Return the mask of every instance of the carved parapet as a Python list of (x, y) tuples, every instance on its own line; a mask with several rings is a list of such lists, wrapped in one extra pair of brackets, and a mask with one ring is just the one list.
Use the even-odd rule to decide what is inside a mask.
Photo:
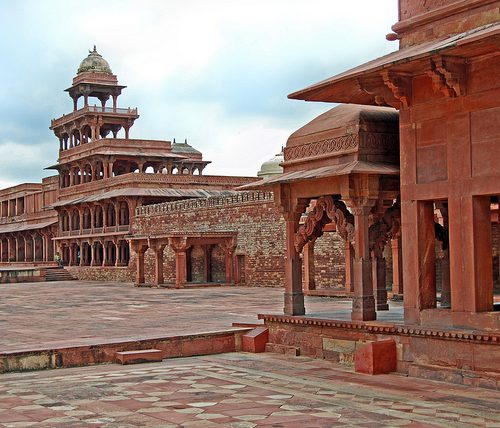
[(304, 246), (309, 242), (314, 242), (318, 237), (322, 236), (324, 226), (333, 221), (336, 225), (337, 232), (345, 240), (351, 241), (354, 236), (354, 218), (342, 201), (334, 199), (332, 196), (322, 196), (316, 201), (316, 205), (308, 214), (304, 224), (300, 225), (294, 237), (294, 242), (297, 252), (301, 252)]

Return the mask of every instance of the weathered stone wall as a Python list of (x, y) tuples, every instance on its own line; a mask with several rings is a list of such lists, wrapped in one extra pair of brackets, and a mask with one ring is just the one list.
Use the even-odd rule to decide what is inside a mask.
[[(136, 235), (158, 235), (182, 231), (191, 232), (228, 231), (237, 232), (237, 246), (235, 252), (236, 264), (240, 267), (242, 283), (252, 286), (282, 287), (284, 283), (285, 232), (283, 218), (269, 193), (264, 199), (231, 201), (214, 205), (206, 200), (180, 202), (175, 205), (151, 207), (147, 212), (140, 213), (135, 219), (132, 233)], [(345, 278), (343, 242), (335, 232), (327, 232), (324, 236), (317, 240), (315, 248), (315, 273), (318, 288), (343, 287)], [(212, 267), (212, 281), (217, 282), (225, 282), (225, 258), (223, 249), (218, 246), (214, 246), (211, 259)], [(203, 250), (198, 246), (194, 246), (191, 253), (192, 282), (202, 282), (204, 277)], [(164, 272), (165, 282), (175, 282), (175, 264), (173, 252), (167, 247), (164, 256)], [(154, 276), (154, 255), (149, 249), (145, 256), (146, 270), (146, 282), (152, 283)], [(131, 269), (134, 270), (135, 254), (131, 260)]]
[(315, 258), (315, 283), (317, 289), (337, 287), (344, 287), (345, 283), (344, 242), (336, 232), (325, 232), (321, 237), (316, 240), (314, 248)]
[[(280, 287), (284, 282), (284, 259), (285, 237), (284, 221), (272, 198), (263, 200), (249, 201), (219, 206), (198, 206), (182, 208), (170, 211), (150, 212), (138, 215), (135, 220), (132, 233), (138, 235), (167, 234), (171, 232), (187, 231), (192, 232), (224, 231), (237, 232), (236, 259), (244, 255), (244, 270), (243, 275), (246, 285)], [(218, 246), (214, 246), (212, 253), (212, 278), (214, 282), (225, 280), (225, 264), (224, 251)], [(192, 254), (192, 269), (193, 281), (201, 281), (203, 277), (203, 254), (200, 247), (194, 246)], [(164, 266), (165, 282), (173, 282), (175, 277), (175, 264), (174, 253), (166, 246), (164, 258)], [(152, 282), (154, 273), (154, 258), (149, 249), (145, 256), (146, 266), (146, 282)], [(134, 253), (131, 259), (132, 271), (135, 258)]]
[(127, 267), (93, 267), (85, 266), (81, 267), (75, 266), (70, 267), (66, 265), (66, 269), (71, 275), (79, 280), (90, 281), (108, 281), (133, 282), (133, 272)]

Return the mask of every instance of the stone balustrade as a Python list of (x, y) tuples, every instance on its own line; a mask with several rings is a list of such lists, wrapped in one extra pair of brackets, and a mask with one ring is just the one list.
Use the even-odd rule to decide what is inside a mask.
[(191, 199), (181, 201), (169, 202), (138, 207), (136, 210), (136, 216), (147, 216), (156, 215), (174, 212), (189, 211), (194, 211), (200, 209), (207, 209), (232, 205), (239, 205), (267, 201), (274, 201), (274, 196), (272, 192), (252, 191), (247, 192), (241, 192), (233, 196), (219, 197), (218, 196), (214, 197)]

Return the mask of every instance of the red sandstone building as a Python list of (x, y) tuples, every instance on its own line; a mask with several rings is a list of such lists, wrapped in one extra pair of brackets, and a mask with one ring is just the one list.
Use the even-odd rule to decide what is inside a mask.
[[(129, 235), (137, 207), (167, 201), (211, 196), (232, 195), (235, 187), (250, 182), (253, 178), (237, 177), (208, 176), (201, 174), (209, 162), (204, 160), (201, 153), (188, 144), (159, 140), (131, 139), (130, 132), (135, 120), (139, 117), (137, 108), (118, 108), (118, 98), (125, 86), (119, 85), (107, 62), (94, 48), (80, 65), (71, 86), (66, 90), (73, 101), (73, 111), (51, 122), (51, 128), (59, 141), (59, 158), (57, 164), (48, 168), (57, 170), (58, 175), (44, 179), (42, 184), (24, 184), (1, 191), (0, 247), (1, 263), (10, 267), (33, 266), (49, 266), (53, 264), (55, 252), (59, 252), (65, 265), (79, 278), (130, 279), (128, 266), (131, 254), (129, 243), (125, 237)], [(100, 275), (95, 275), (98, 266)]]

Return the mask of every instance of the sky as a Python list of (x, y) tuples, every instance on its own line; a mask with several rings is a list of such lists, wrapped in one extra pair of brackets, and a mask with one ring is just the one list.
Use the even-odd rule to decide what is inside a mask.
[(59, 142), (49, 129), (50, 120), (72, 111), (72, 101), (64, 89), (69, 87), (79, 65), (95, 44), (99, 53), (108, 61), (120, 84), (127, 86), (118, 100), (118, 107), (138, 107), (140, 116), (129, 134), (131, 138), (187, 141), (212, 162), (203, 174), (255, 176), (262, 163), (280, 151), (291, 133), (334, 105), (323, 103), (310, 103), (287, 99), (288, 94), (397, 49), (397, 42), (386, 41), (385, 36), (397, 20), (397, 0), (124, 0), (0, 0), (0, 187), (38, 181), (54, 172), (42, 170), (57, 161)]

